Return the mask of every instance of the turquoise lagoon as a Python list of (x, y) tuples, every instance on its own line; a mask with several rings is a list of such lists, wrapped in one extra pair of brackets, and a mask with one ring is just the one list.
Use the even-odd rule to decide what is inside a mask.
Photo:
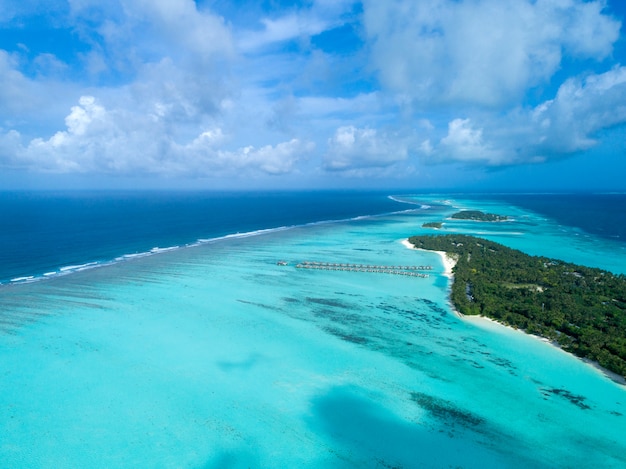
[[(418, 467), (626, 467), (626, 387), (609, 379), (604, 373), (536, 338), (478, 318), (463, 319), (456, 316), (447, 301), (448, 282), (437, 254), (407, 249), (401, 242), (410, 235), (433, 232), (420, 227), (425, 221), (439, 221), (462, 207), (510, 215), (512, 222), (488, 223), (446, 220), (443, 232), (477, 234), (522, 250), (623, 273), (626, 266), (625, 244), (601, 239), (513, 206), (493, 202), (435, 196), (415, 198), (421, 203), (443, 206), (342, 222), (312, 225), (220, 240), (36, 282), (0, 287), (0, 466), (9, 468), (88, 467), (222, 468), (267, 467)], [(387, 265), (430, 264), (435, 268), (428, 279), (379, 274), (304, 270), (294, 266), (304, 260)]]

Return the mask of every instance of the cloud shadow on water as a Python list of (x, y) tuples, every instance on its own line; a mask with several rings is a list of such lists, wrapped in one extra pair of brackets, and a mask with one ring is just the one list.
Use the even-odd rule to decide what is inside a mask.
[(500, 455), (481, 445), (466, 434), (457, 433), (457, 437), (451, 437), (447, 431), (443, 422), (440, 429), (421, 422), (407, 420), (359, 393), (358, 387), (335, 387), (325, 394), (317, 397), (312, 402), (312, 426), (318, 431), (325, 434), (344, 450), (338, 452), (355, 464), (372, 466), (405, 468), (414, 467), (506, 467), (507, 463)]

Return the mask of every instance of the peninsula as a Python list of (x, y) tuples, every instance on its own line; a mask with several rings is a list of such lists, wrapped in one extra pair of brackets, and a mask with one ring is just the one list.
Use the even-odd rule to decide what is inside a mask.
[(454, 281), (451, 288), (451, 301), (459, 313), (467, 315), (481, 315), (529, 333), (539, 335), (556, 343), (563, 349), (580, 357), (596, 362), (601, 366), (626, 378), (626, 276), (613, 274), (600, 269), (581, 266), (549, 258), (533, 256), (481, 238), (461, 235), (412, 236), (408, 241), (417, 248), (444, 252), (458, 260), (454, 268)]

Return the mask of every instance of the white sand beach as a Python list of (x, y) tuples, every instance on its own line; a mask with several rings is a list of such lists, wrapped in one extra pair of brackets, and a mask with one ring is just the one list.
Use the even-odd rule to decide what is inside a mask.
[(441, 257), (444, 268), (443, 274), (451, 280), (453, 280), (453, 273), (452, 271), (457, 261), (453, 258), (449, 256), (446, 252), (442, 251), (433, 251), (421, 249), (417, 248), (409, 242), (407, 237), (407, 239), (403, 240), (402, 244), (409, 249), (420, 250), (422, 251), (433, 252), (437, 254)]

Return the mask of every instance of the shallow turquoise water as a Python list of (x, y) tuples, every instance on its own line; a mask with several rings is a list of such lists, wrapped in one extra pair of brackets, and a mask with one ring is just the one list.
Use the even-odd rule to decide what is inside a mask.
[[(515, 221), (491, 224), (447, 220), (443, 231), (479, 234), (525, 251), (623, 272), (626, 256), (623, 245), (595, 238), (513, 207), (461, 199), (450, 201), (449, 213), (416, 212), (269, 233), (249, 238), (231, 239), (125, 262), (37, 283), (4, 287), (0, 292), (0, 377), (0, 462), (11, 468), (74, 467), (622, 467), (626, 464), (626, 387), (616, 384), (592, 367), (539, 340), (486, 321), (457, 319), (447, 304), (447, 282), (437, 254), (405, 249), (401, 239), (423, 232), (421, 224), (453, 213), (457, 207), (476, 208), (513, 216)], [(296, 270), (295, 263), (303, 260), (372, 264), (431, 264), (435, 268), (429, 279), (362, 273)], [(278, 259), (288, 261), (290, 266), (276, 266)]]

